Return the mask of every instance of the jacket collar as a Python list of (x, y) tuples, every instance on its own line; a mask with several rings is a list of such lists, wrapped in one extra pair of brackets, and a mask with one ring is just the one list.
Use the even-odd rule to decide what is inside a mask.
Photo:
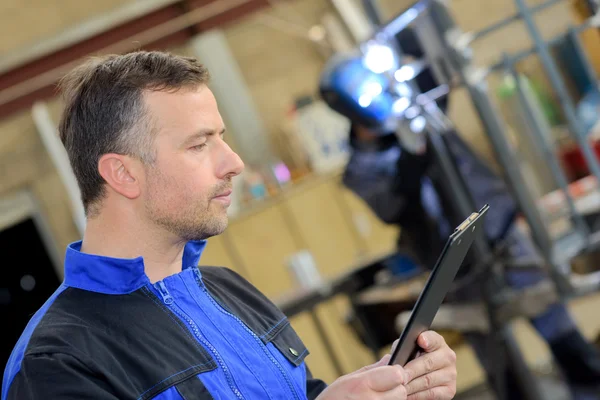
[[(125, 294), (133, 292), (150, 283), (149, 279), (145, 273), (143, 257), (127, 259), (95, 255), (81, 252), (82, 240), (70, 244), (67, 248), (65, 260), (65, 276), (64, 283), (68, 286), (79, 288), (85, 290), (107, 294)], [(183, 269), (197, 266), (206, 244), (206, 240), (200, 241), (191, 241), (187, 243), (184, 249), (182, 260)]]

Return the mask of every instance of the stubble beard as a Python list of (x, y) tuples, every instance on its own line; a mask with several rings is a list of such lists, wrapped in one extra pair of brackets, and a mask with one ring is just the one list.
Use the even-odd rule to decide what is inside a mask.
[[(180, 207), (173, 206), (181, 203), (181, 197), (176, 194), (185, 193), (186, 188), (174, 188), (156, 170), (153, 177), (149, 179), (148, 196), (145, 206), (147, 216), (151, 223), (160, 227), (184, 241), (193, 241), (204, 240), (222, 233), (228, 227), (228, 217), (226, 212), (219, 203), (215, 204), (211, 201), (215, 194), (221, 192), (223, 188), (218, 188), (201, 199), (194, 199), (193, 204), (187, 203)], [(169, 189), (176, 189), (169, 192)]]

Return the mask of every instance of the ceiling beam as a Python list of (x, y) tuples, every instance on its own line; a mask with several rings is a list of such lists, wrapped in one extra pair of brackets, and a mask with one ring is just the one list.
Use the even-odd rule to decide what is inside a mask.
[(0, 74), (0, 119), (32, 106), (37, 101), (56, 96), (55, 86), (60, 77), (85, 57), (92, 54), (123, 53), (139, 49), (150, 50), (165, 50), (185, 43), (196, 33), (223, 26), (237, 20), (269, 5), (269, 0), (180, 0), (154, 10), (95, 34), (85, 39), (68, 45), (53, 52), (15, 67)]
[(3, 54), (0, 60), (0, 74), (33, 60), (49, 54), (103, 32), (108, 30), (116, 26), (152, 12), (173, 3), (179, 2), (182, 0), (130, 0), (126, 4), (109, 11), (80, 22), (50, 37), (36, 40), (32, 43), (26, 44), (12, 51), (7, 54)]

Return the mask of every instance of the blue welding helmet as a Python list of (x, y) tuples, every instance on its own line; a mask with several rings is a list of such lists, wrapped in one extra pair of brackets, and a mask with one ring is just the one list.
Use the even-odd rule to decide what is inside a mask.
[(354, 123), (358, 123), (375, 130), (382, 129), (388, 124), (393, 115), (393, 106), (395, 99), (389, 88), (390, 83), (384, 75), (375, 73), (366, 67), (360, 54), (337, 54), (330, 58), (322, 72), (319, 84), (319, 89), (322, 99), (334, 110), (346, 117)]

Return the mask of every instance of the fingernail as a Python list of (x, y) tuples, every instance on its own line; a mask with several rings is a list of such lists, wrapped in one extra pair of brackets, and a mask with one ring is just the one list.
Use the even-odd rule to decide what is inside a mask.
[(422, 340), (424, 347), (427, 348), (429, 347), (429, 342), (425, 335), (423, 335)]

